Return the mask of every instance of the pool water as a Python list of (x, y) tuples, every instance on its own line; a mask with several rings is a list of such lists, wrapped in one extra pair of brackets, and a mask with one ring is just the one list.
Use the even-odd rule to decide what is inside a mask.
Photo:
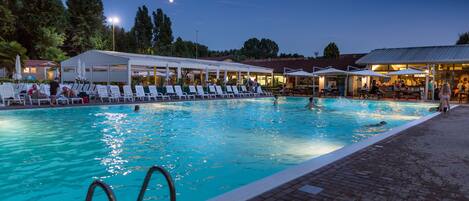
[[(147, 169), (153, 165), (161, 165), (170, 172), (176, 184), (177, 198), (182, 201), (206, 200), (310, 159), (401, 125), (429, 114), (428, 110), (433, 104), (375, 101), (365, 101), (342, 99), (318, 99), (318, 104), (324, 108), (311, 111), (306, 109), (307, 98), (280, 98), (278, 105), (274, 106), (272, 98), (141, 104), (141, 112), (133, 112), (133, 105), (104, 106), (6, 111), (0, 111), (0, 195), (2, 200), (45, 200), (49, 201), (84, 200), (88, 185), (95, 179), (101, 179), (111, 185), (119, 201), (135, 200)], [(168, 190), (161, 175), (155, 175), (146, 194), (146, 200), (168, 200)], [(106, 200), (99, 189), (94, 200)], [(386, 125), (379, 127), (366, 127), (384, 120)]]

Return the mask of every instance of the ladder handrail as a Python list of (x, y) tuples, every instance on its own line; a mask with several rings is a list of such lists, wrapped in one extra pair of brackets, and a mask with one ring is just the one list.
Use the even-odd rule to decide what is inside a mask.
[(168, 184), (170, 193), (170, 201), (176, 201), (176, 193), (174, 184), (170, 174), (166, 170), (161, 167), (157, 166), (152, 166), (148, 171), (146, 175), (139, 194), (137, 200), (138, 201), (143, 201), (144, 195), (148, 187), (149, 182), (154, 172), (157, 171), (161, 173), (165, 178)]
[(86, 201), (92, 201), (92, 200), (96, 187), (98, 187), (102, 188), (106, 195), (109, 201), (117, 201), (117, 200), (112, 190), (107, 184), (102, 181), (98, 180), (96, 180), (89, 186), (88, 191), (86, 197)]

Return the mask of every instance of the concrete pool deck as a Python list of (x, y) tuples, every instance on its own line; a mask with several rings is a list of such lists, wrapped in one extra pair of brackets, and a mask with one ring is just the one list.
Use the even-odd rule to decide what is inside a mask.
[[(423, 123), (408, 129), (398, 134), (340, 160), (287, 183), (250, 200), (253, 201), (266, 200), (270, 201), (321, 200), (469, 200), (469, 107), (460, 106), (451, 111), (448, 115), (440, 115)], [(307, 185), (318, 187), (323, 190), (317, 194), (309, 194), (299, 189)]]

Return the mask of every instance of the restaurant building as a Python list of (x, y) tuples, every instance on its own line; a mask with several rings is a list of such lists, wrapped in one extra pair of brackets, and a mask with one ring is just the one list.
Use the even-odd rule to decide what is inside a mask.
[(452, 45), (450, 46), (434, 46), (418, 47), (377, 49), (370, 52), (370, 53), (355, 62), (359, 65), (364, 65), (373, 71), (385, 74), (410, 68), (422, 71), (426, 73), (422, 75), (400, 76), (391, 76), (387, 83), (394, 83), (403, 80), (407, 86), (424, 88), (426, 92), (424, 96), (427, 99), (435, 98), (434, 90), (447, 81), (455, 92), (452, 93), (456, 95), (458, 83), (469, 83), (469, 45)]

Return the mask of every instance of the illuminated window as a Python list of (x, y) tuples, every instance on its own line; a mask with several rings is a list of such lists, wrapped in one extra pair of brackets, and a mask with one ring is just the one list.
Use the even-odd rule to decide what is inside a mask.
[(30, 69), (30, 73), (37, 73), (37, 68), (33, 67), (31, 68)]
[(398, 71), (396, 70), (402, 70), (407, 69), (407, 65), (405, 64), (393, 64), (395, 65), (390, 65), (390, 69)]
[(28, 68), (24, 68), (23, 71), (23, 73), (29, 73), (30, 71), (30, 69)]
[(372, 65), (372, 70), (375, 71), (389, 71), (388, 66), (389, 65)]

